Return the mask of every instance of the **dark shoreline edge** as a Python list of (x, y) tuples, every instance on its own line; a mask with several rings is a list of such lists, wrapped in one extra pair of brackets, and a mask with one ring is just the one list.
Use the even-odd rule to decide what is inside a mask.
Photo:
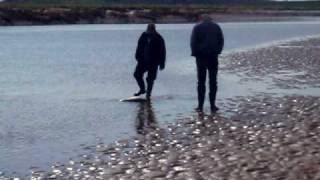
[(216, 22), (253, 21), (292, 21), (314, 19), (320, 19), (320, 10), (277, 10), (259, 9), (240, 7), (232, 7), (228, 8), (223, 6), (212, 7), (198, 6), (193, 7), (187, 6), (146, 6), (128, 7), (124, 6), (104, 7), (70, 7), (66, 6), (38, 7), (8, 6), (0, 4), (0, 26), (36, 25), (85, 24), (137, 24), (154, 22), (157, 23), (192, 23), (196, 22), (200, 14), (210, 14)]

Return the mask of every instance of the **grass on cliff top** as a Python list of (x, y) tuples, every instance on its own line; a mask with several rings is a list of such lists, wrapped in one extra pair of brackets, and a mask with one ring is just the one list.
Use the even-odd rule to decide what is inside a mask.
[(291, 10), (320, 10), (320, 1), (298, 2), (268, 2), (237, 4), (225, 4), (221, 3), (217, 4), (124, 4), (106, 3), (102, 0), (94, 0), (90, 1), (86, 0), (79, 0), (75, 1), (73, 0), (69, 1), (53, 0), (50, 1), (46, 0), (42, 0), (41, 3), (37, 2), (21, 3), (0, 3), (0, 8), (4, 8), (9, 9), (13, 8), (30, 9), (35, 9), (58, 8), (68, 8), (72, 9), (77, 8), (101, 8), (106, 9), (110, 8), (115, 9), (153, 9), (157, 8), (164, 9), (182, 9), (180, 8), (195, 9), (220, 10), (220, 11), (229, 10)]

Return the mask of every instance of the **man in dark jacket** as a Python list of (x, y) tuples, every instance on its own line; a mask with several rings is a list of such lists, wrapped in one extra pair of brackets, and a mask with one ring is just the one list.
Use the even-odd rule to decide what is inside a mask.
[(214, 112), (218, 110), (218, 108), (215, 103), (216, 100), (217, 84), (218, 60), (218, 56), (222, 51), (224, 44), (224, 40), (222, 31), (219, 25), (213, 22), (209, 16), (205, 15), (201, 17), (202, 21), (194, 27), (191, 38), (191, 46), (192, 54), (196, 59), (197, 68), (198, 88), (197, 86), (198, 94), (198, 107), (195, 109), (198, 111), (202, 111), (205, 98), (206, 86), (205, 87), (206, 81), (206, 74), (208, 70), (209, 76), (209, 83), (210, 89), (209, 96), (211, 107), (211, 111)]
[[(147, 93), (146, 96), (147, 99), (150, 99), (151, 94), (153, 86), (155, 80), (157, 75), (158, 68), (159, 66), (162, 71), (165, 67), (166, 52), (165, 43), (162, 37), (156, 30), (155, 24), (149, 24), (146, 31), (142, 33), (141, 37), (139, 39), (137, 48), (135, 56), (137, 61), (137, 65), (134, 74), (134, 76), (140, 88), (139, 92), (138, 92), (133, 95), (138, 96)], [(145, 85), (144, 81), (143, 76), (147, 72), (148, 74), (146, 79), (147, 83), (147, 92), (145, 89)]]

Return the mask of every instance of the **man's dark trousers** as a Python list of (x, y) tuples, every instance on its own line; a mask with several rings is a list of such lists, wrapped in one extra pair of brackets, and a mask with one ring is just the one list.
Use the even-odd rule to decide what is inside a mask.
[(210, 89), (209, 96), (211, 107), (212, 108), (216, 107), (215, 106), (216, 97), (217, 89), (217, 82), (218, 62), (218, 55), (208, 55), (204, 56), (200, 56), (196, 57), (197, 69), (198, 87), (197, 85), (198, 95), (198, 106), (201, 110), (203, 108), (204, 100), (205, 100), (206, 86), (206, 76), (208, 70), (209, 76), (209, 87)]
[(155, 78), (156, 80), (157, 74), (158, 66), (146, 65), (142, 63), (138, 63), (135, 70), (134, 75), (135, 78), (137, 82), (140, 89), (140, 90), (145, 91), (145, 85), (143, 77), (145, 72), (149, 73), (147, 75), (146, 82), (147, 80), (147, 97), (150, 97), (151, 95), (152, 90), (154, 82)]

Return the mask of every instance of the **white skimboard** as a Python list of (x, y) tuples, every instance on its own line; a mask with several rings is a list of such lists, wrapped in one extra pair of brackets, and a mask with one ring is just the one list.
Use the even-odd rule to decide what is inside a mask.
[(121, 98), (120, 102), (144, 102), (148, 100), (144, 97), (138, 96), (133, 96), (128, 98), (122, 99)]

